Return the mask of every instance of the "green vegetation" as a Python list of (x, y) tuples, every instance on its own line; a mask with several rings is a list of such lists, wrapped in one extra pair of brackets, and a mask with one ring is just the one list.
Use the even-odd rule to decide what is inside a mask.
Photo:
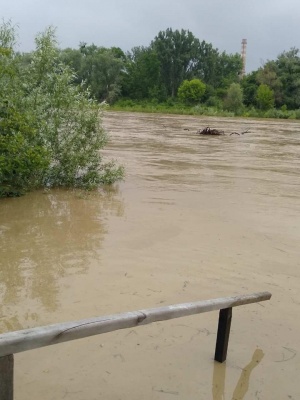
[(183, 81), (178, 90), (178, 98), (185, 103), (191, 105), (199, 103), (204, 94), (206, 89), (206, 85), (199, 79), (193, 79), (189, 81), (185, 80)]
[(267, 110), (274, 107), (275, 98), (274, 96), (274, 92), (268, 85), (262, 84), (258, 87), (256, 95), (256, 99), (258, 106), (261, 110)]
[(62, 62), (56, 41), (54, 29), (50, 28), (36, 37), (36, 50), (25, 57), (14, 51), (16, 31), (10, 23), (3, 23), (0, 27), (0, 197), (19, 195), (30, 189), (47, 186), (79, 187), (91, 189), (103, 183), (111, 183), (123, 176), (123, 168), (115, 166), (113, 162), (103, 164), (100, 151), (107, 141), (107, 136), (101, 126), (99, 116), (101, 109), (96, 101), (91, 99), (87, 90), (83, 86), (74, 84), (76, 76), (73, 70)]
[[(168, 29), (160, 32), (148, 46), (136, 46), (126, 54), (119, 48), (113, 47), (109, 49), (94, 45), (80, 44), (78, 49), (67, 49), (59, 51), (61, 59), (77, 71), (74, 82), (90, 89), (92, 95), (100, 102), (106, 100), (114, 110), (123, 110), (155, 112), (166, 112), (196, 114), (284, 118), (299, 118), (300, 98), (300, 63), (299, 50), (294, 48), (279, 55), (277, 59), (266, 62), (264, 66), (242, 78), (240, 74), (242, 67), (242, 60), (239, 54), (229, 54), (221, 52), (210, 44), (197, 38), (189, 31)], [(200, 81), (206, 91), (197, 93), (194, 83)], [(24, 59), (31, 57), (23, 54)]]
[(224, 100), (224, 108), (229, 111), (231, 111), (237, 114), (241, 113), (241, 112), (243, 108), (243, 92), (241, 87), (240, 84), (236, 83), (232, 83), (228, 89), (226, 96)]

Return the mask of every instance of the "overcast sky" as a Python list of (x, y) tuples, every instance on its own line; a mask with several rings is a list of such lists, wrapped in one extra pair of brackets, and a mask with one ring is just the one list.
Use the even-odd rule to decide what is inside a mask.
[(19, 26), (19, 51), (31, 51), (34, 47), (34, 38), (37, 33), (42, 31), (49, 25), (57, 27), (57, 35), (61, 48), (70, 47), (77, 48), (80, 42), (85, 42), (99, 46), (110, 47), (114, 46), (119, 47), (124, 51), (130, 50), (135, 46), (148, 46), (159, 31), (169, 28), (190, 30), (199, 39), (208, 42), (221, 51), (232, 53), (240, 52), (242, 38), (248, 39), (246, 72), (259, 68), (266, 60), (275, 59), (283, 50), (288, 50), (292, 47), (300, 48), (299, 22), (300, 18), (300, 0), (161, 0), (0, 0), (0, 16), (6, 21), (10, 18), (13, 23)]

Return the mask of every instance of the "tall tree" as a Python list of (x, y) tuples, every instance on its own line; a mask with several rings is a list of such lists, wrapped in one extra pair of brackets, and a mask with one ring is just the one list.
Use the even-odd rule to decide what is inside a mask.
[(285, 105), (290, 109), (298, 109), (300, 106), (300, 64), (299, 49), (293, 48), (288, 51), (285, 51), (278, 56), (276, 60), (269, 61), (261, 68), (257, 72), (257, 80), (258, 84), (263, 84), (268, 86), (274, 92), (275, 104), (278, 107)]
[(26, 107), (26, 93), (28, 86), (22, 68), (24, 64), (21, 57), (14, 50), (16, 38), (16, 34), (15, 29), (10, 22), (3, 22), (0, 26), (0, 197), (11, 196), (17, 196), (21, 194), (25, 188), (35, 187), (39, 182), (50, 163), (49, 151), (43, 145), (43, 140), (39, 137), (38, 132), (35, 126), (36, 118), (33, 111), (30, 107)]
[(161, 31), (155, 38), (151, 45), (156, 52), (160, 63), (160, 72), (161, 84), (165, 86), (167, 95), (173, 97), (176, 95), (178, 88), (182, 81), (197, 78), (213, 89), (219, 88), (223, 88), (227, 89), (232, 82), (238, 82), (240, 72), (242, 68), (242, 60), (239, 54), (229, 55), (224, 52), (221, 53), (210, 44), (204, 41), (200, 42), (190, 31), (180, 30), (173, 31), (170, 27), (165, 31)]
[(219, 56), (217, 62), (218, 67), (217, 72), (215, 79), (215, 86), (229, 87), (233, 83), (238, 83), (240, 79), (240, 75), (242, 68), (242, 59), (239, 53), (233, 54), (227, 54), (226, 52), (222, 52)]
[(110, 49), (102, 47), (98, 47), (94, 44), (88, 45), (85, 43), (81, 43), (78, 50), (70, 49), (62, 50), (61, 55), (62, 59), (74, 68), (77, 76), (75, 78), (76, 83), (81, 84), (83, 81), (87, 87), (88, 86), (93, 96), (99, 101), (107, 100), (109, 102), (115, 101), (119, 95), (121, 90), (122, 71), (124, 70), (125, 62), (125, 56), (121, 49), (114, 47)]
[(293, 48), (288, 51), (281, 53), (276, 61), (277, 71), (280, 80), (282, 85), (282, 103), (286, 105), (290, 109), (296, 109), (300, 107), (300, 64), (299, 49)]
[(256, 102), (256, 97), (257, 91), (259, 84), (257, 78), (257, 71), (254, 71), (244, 76), (240, 83), (243, 90), (244, 98), (244, 104), (247, 106), (254, 106)]
[(260, 85), (267, 85), (274, 93), (274, 98), (275, 104), (279, 106), (282, 105), (283, 95), (283, 85), (278, 74), (279, 71), (275, 61), (268, 61), (264, 66), (257, 71), (256, 76), (257, 83)]
[(149, 98), (156, 98), (158, 101), (164, 97), (163, 89), (160, 86), (160, 64), (157, 55), (153, 49), (149, 47), (134, 47), (128, 55), (125, 71), (123, 75), (122, 88), (122, 94), (127, 97), (139, 100)]
[(202, 41), (199, 45), (194, 66), (194, 75), (196, 76), (207, 84), (213, 87), (217, 84), (216, 81), (216, 77), (218, 73), (218, 50), (213, 48), (212, 44)]
[(193, 71), (197, 62), (197, 57), (200, 44), (198, 39), (190, 32), (182, 29), (181, 31), (177, 30), (173, 31), (170, 27), (165, 31), (160, 31), (151, 44), (151, 46), (156, 52), (160, 65), (160, 73), (161, 83), (164, 87), (168, 96), (175, 97), (179, 86), (183, 80), (193, 77)]

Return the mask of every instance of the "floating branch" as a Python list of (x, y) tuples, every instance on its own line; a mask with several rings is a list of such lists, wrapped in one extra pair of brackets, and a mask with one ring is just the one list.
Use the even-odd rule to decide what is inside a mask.
[[(226, 135), (224, 131), (216, 129), (211, 129), (210, 127), (206, 127), (206, 128), (197, 131), (197, 134), (202, 135), (213, 136), (217, 136)], [(249, 130), (245, 130), (247, 131), (239, 132), (233, 132), (229, 134), (230, 136), (233, 135), (242, 135), (249, 132)]]
[(240, 133), (236, 132), (234, 132), (230, 133), (230, 136), (235, 134), (238, 135), (242, 135), (249, 132), (249, 130), (247, 130)]

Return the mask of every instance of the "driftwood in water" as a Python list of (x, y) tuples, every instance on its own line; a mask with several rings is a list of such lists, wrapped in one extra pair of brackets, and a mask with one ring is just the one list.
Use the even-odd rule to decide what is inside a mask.
[(197, 134), (204, 135), (212, 135), (214, 136), (225, 135), (224, 131), (221, 131), (216, 129), (212, 129), (208, 127), (207, 127), (202, 130), (198, 130), (197, 133)]
[[(198, 130), (196, 134), (205, 135), (217, 136), (226, 135), (225, 132), (217, 129), (212, 129), (208, 127), (207, 127), (202, 130)], [(240, 133), (236, 132), (233, 132), (229, 134), (230, 136), (233, 135), (242, 135), (249, 132), (249, 130), (247, 130)]]

